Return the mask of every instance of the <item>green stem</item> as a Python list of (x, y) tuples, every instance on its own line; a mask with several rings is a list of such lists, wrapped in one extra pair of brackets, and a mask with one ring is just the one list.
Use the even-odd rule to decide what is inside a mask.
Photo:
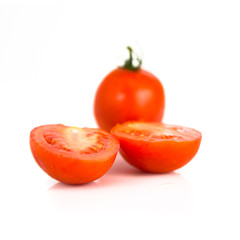
[(140, 58), (136, 56), (136, 60), (138, 61), (138, 65), (136, 66), (133, 65), (133, 54), (134, 52), (131, 47), (127, 46), (127, 50), (129, 51), (129, 59), (126, 60), (124, 64), (121, 68), (128, 69), (126, 70), (134, 71), (138, 70), (141, 66), (142, 62), (142, 58), (141, 60)]

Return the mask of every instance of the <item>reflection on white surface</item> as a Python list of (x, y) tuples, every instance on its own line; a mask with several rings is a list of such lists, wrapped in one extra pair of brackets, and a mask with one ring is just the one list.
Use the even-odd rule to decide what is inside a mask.
[[(186, 215), (191, 210), (194, 200), (193, 190), (189, 182), (178, 173), (174, 172), (166, 174), (155, 174), (145, 173), (131, 166), (122, 159), (120, 155), (118, 155), (114, 165), (108, 173), (100, 179), (94, 182), (87, 184), (75, 186), (67, 185), (59, 182), (53, 185), (49, 190), (49, 195), (51, 199), (52, 205), (56, 210), (63, 210), (75, 212), (78, 211), (102, 211), (120, 211), (161, 213), (169, 215), (177, 215), (182, 214)], [(116, 202), (118, 206), (116, 209)]]

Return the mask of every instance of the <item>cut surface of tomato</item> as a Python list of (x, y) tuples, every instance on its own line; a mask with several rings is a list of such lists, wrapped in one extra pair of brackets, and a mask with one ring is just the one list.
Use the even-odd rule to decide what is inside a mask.
[(128, 122), (116, 125), (111, 131), (114, 136), (120, 141), (120, 151), (125, 160), (135, 167), (148, 172), (157, 172), (161, 173), (173, 171), (187, 164), (196, 154), (199, 148), (202, 136), (200, 132), (190, 128), (174, 125), (160, 123), (134, 122)]
[(97, 179), (107, 172), (112, 165), (118, 152), (119, 144), (115, 138), (108, 133), (100, 129), (84, 128), (70, 127), (59, 124), (55, 125), (45, 125), (33, 129), (30, 134), (30, 145), (33, 156), (40, 167), (49, 175), (53, 178), (64, 183), (75, 184), (87, 183)]

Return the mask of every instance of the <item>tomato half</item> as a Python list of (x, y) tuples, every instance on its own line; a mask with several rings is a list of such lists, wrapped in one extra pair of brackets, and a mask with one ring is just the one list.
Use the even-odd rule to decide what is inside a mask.
[(162, 84), (159, 79), (149, 72), (144, 70), (138, 66), (133, 68), (132, 61), (132, 53), (130, 50), (130, 58), (123, 67), (116, 68), (105, 77), (99, 86), (96, 92), (94, 106), (94, 112), (97, 123), (99, 127), (107, 131), (117, 124), (132, 120), (133, 121), (145, 121), (158, 122), (162, 120), (164, 112), (165, 100), (164, 90)]
[(193, 129), (174, 125), (169, 125), (161, 123), (128, 122), (116, 125), (111, 131), (114, 136), (120, 141), (120, 152), (127, 162), (136, 167), (142, 170), (149, 172), (163, 173), (173, 171), (187, 164), (196, 154), (199, 148), (201, 140), (201, 133)]
[(30, 134), (30, 145), (33, 156), (40, 167), (51, 177), (59, 181), (70, 184), (78, 184), (87, 183), (96, 180), (107, 172), (114, 162), (119, 146), (118, 141), (108, 133), (102, 130), (98, 129), (84, 128), (70, 127), (59, 124), (57, 125), (45, 125), (33, 129)]

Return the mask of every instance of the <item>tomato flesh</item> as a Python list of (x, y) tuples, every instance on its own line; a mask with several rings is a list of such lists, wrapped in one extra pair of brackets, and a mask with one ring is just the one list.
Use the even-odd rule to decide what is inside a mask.
[(173, 171), (187, 164), (196, 154), (199, 148), (201, 140), (201, 133), (193, 129), (179, 126), (160, 123), (132, 122), (128, 122), (116, 125), (111, 132), (120, 142), (120, 152), (127, 162), (136, 167), (142, 170), (149, 172), (163, 173)]
[(112, 137), (109, 133), (99, 129), (84, 128), (70, 127), (58, 124), (59, 125), (46, 125), (35, 128), (31, 131), (30, 138), (30, 145), (33, 156), (40, 167), (49, 175), (53, 178), (62, 182), (70, 184), (80, 184), (94, 181), (106, 173), (112, 165), (118, 152), (119, 144), (116, 139)]

